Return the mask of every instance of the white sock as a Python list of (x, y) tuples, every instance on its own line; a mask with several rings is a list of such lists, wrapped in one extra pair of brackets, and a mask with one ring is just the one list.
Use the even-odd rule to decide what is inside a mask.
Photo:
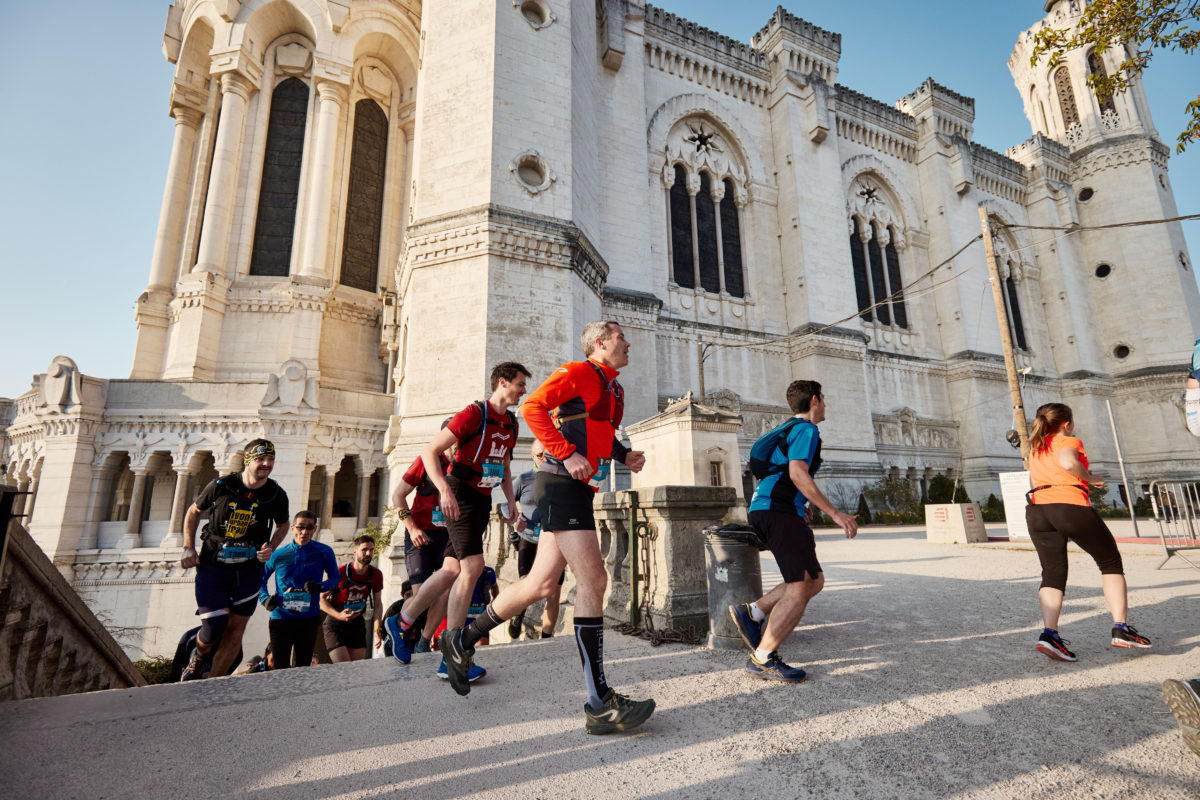
[(765, 650), (760, 648), (754, 651), (754, 658), (760, 663), (766, 663), (771, 655), (771, 651)]
[(750, 609), (752, 618), (757, 622), (761, 622), (766, 619), (766, 613), (759, 607), (757, 603), (750, 603)]

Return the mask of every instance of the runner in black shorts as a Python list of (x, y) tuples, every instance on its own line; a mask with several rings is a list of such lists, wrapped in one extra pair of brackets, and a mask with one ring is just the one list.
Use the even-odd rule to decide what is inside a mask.
[[(461, 686), (456, 680), (455, 664), (445, 650), (445, 638), (452, 633), (456, 639), (465, 621), (476, 581), (483, 570), (483, 533), (489, 521), (492, 489), (500, 485), (510, 510), (505, 522), (515, 524), (520, 510), (513, 496), (509, 463), (519, 432), (516, 416), (507, 409), (518, 403), (524, 394), (529, 370), (515, 362), (504, 362), (493, 368), (490, 378), (492, 392), (488, 400), (472, 403), (458, 413), (422, 452), (426, 475), (438, 489), (442, 514), (447, 524), (449, 544), (442, 568), (432, 575), (401, 611), (398, 628), (393, 634), (393, 655), (402, 663), (408, 663), (412, 655), (402, 635), (411, 628), (417, 616), (431, 608), (440, 596), (449, 591), (446, 616), (448, 629), (439, 640), (449, 668), (451, 683), (460, 695), (468, 693), (467, 666), (461, 670)], [(450, 476), (443, 474), (439, 456), (455, 445)]]
[[(521, 579), (529, 573), (535, 560), (542, 528), (541, 516), (534, 498), (537, 469), (545, 459), (545, 446), (536, 439), (531, 448), (531, 456), (536, 468), (519, 475), (514, 486), (514, 491), (520, 503), (522, 512), (512, 534), (517, 551), (518, 575)], [(565, 580), (565, 569), (559, 575), (558, 584), (546, 597), (545, 616), (540, 635), (543, 639), (552, 637), (559, 617), (561, 593), (560, 588)], [(508, 631), (510, 639), (515, 641), (523, 628), (525, 609), (509, 619)]]
[(331, 659), (334, 663), (365, 659), (367, 645), (364, 612), (369, 599), (372, 605), (373, 617), (370, 627), (373, 631), (376, 649), (381, 646), (383, 638), (381, 595), (384, 573), (370, 564), (374, 557), (375, 541), (370, 535), (362, 534), (354, 540), (353, 560), (339, 567), (339, 582), (333, 591), (321, 596), (321, 609), (326, 615), (323, 625), (324, 640)]
[(592, 510), (594, 492), (607, 481), (613, 458), (637, 473), (645, 464), (645, 455), (624, 447), (614, 436), (623, 416), (623, 390), (617, 379), (619, 369), (628, 363), (629, 346), (618, 323), (606, 319), (586, 325), (580, 341), (588, 361), (565, 363), (528, 398), (522, 412), (533, 433), (546, 447), (548, 455), (535, 480), (535, 496), (544, 529), (530, 574), (503, 590), (458, 641), (443, 642), (452, 683), (456, 682), (455, 663), (469, 664), (474, 645), (494, 627), (554, 590), (565, 565), (569, 565), (577, 581), (574, 627), (588, 698), (585, 708), (585, 731), (596, 735), (632, 729), (647, 721), (655, 707), (654, 700), (636, 701), (615, 692), (607, 684), (603, 668), (603, 600), (608, 574), (599, 547)]
[[(254, 439), (244, 449), (242, 472), (230, 474), (209, 483), (188, 509), (184, 522), (182, 567), (197, 567), (195, 591), (201, 624), (196, 652), (183, 673), (184, 681), (204, 675), (206, 661), (211, 661), (211, 674), (224, 675), (237, 660), (245, 627), (256, 606), (264, 565), (289, 531), (288, 499), (285, 492), (269, 476), (273, 468), (275, 450), (272, 443), (264, 439)], [(202, 535), (202, 547), (198, 554), (195, 548), (196, 532), (204, 512), (210, 513)]]
[(824, 588), (824, 576), (816, 555), (814, 535), (807, 521), (809, 501), (831, 517), (850, 539), (857, 535), (857, 520), (852, 516), (838, 511), (816, 486), (813, 477), (821, 466), (819, 425), (825, 418), (826, 406), (820, 383), (796, 379), (787, 388), (787, 401), (795, 417), (760, 438), (751, 451), (752, 469), (758, 452), (766, 449), (767, 474), (759, 481), (750, 504), (750, 521), (768, 545), (780, 569), (783, 582), (757, 601), (729, 607), (730, 615), (752, 653), (744, 669), (754, 677), (795, 683), (805, 680), (806, 672), (783, 662), (776, 651), (802, 617), (809, 601)]

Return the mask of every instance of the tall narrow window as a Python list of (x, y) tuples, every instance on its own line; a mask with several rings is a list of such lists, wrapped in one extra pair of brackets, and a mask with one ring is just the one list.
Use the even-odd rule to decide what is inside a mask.
[(1065, 128), (1069, 128), (1080, 121), (1069, 72), (1066, 67), (1062, 67), (1054, 73), (1054, 81)]
[(288, 78), (277, 85), (272, 95), (250, 270), (250, 275), (285, 276), (289, 274), (309, 98), (309, 87), (298, 78)]
[(850, 245), (857, 301), (860, 316), (864, 321), (871, 322), (874, 318), (873, 312), (869, 309), (872, 304), (863, 242), (856, 230), (850, 234)]
[(725, 284), (726, 291), (731, 295), (737, 297), (744, 297), (744, 285), (738, 208), (735, 199), (735, 189), (732, 181), (726, 177), (724, 181), (724, 197), (720, 204), (720, 222)]
[(900, 327), (907, 328), (908, 324), (906, 308), (902, 291), (903, 283), (900, 268), (899, 256), (895, 243), (895, 231), (890, 229), (890, 237), (884, 253), (886, 258), (889, 285), (893, 296), (891, 304), (895, 324)]
[(710, 175), (706, 172), (700, 172), (700, 190), (696, 198), (696, 227), (698, 239), (698, 249), (700, 280), (702, 288), (707, 292), (716, 293), (720, 292), (720, 280), (716, 230), (716, 216), (711, 191)]
[(871, 277), (871, 285), (875, 304), (879, 304), (875, 309), (875, 313), (879, 322), (888, 326), (892, 322), (889, 305), (883, 301), (889, 296), (885, 271), (877, 233), (867, 243), (867, 247)]
[(355, 106), (354, 128), (344, 228), (344, 239), (340, 283), (368, 291), (376, 291), (381, 234), (388, 131), (387, 116), (373, 99), (361, 99)]
[(1010, 332), (1012, 336), (1014, 345), (1019, 349), (1024, 350), (1028, 349), (1023, 324), (1019, 301), (1015, 282), (1010, 272), (1009, 276), (1005, 280), (1005, 289), (1004, 296), (1006, 308), (1008, 313)]
[[(1088, 61), (1089, 70), (1092, 75), (1102, 78), (1107, 77), (1106, 69), (1102, 57), (1093, 51), (1089, 54)], [(1115, 106), (1111, 95), (1105, 100), (1101, 100), (1097, 97), (1101, 113), (1109, 111), (1115, 113)]]
[(680, 287), (691, 288), (695, 287), (692, 236), (691, 211), (691, 199), (688, 194), (686, 185), (687, 179), (686, 172), (682, 166), (676, 165), (674, 169), (674, 182), (670, 190), (669, 202), (670, 206), (672, 257), (672, 274), (674, 282)]

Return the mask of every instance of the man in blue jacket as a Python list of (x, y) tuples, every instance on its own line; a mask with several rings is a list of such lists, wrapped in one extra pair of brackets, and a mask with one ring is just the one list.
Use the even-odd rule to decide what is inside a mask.
[[(294, 663), (298, 666), (310, 665), (320, 622), (319, 595), (336, 588), (340, 579), (336, 557), (330, 546), (312, 540), (317, 528), (316, 515), (304, 509), (295, 515), (292, 525), (293, 542), (278, 548), (266, 563), (258, 599), (270, 613), (269, 630), (275, 669), (289, 668)], [(275, 578), (275, 592), (271, 593), (268, 587), (272, 574)]]

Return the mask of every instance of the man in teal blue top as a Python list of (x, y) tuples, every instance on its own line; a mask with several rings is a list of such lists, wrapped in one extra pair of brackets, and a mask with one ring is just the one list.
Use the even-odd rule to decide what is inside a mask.
[[(270, 613), (269, 630), (275, 669), (289, 668), (294, 663), (298, 666), (310, 666), (320, 621), (319, 595), (336, 588), (340, 580), (337, 561), (333, 549), (323, 543), (312, 541), (317, 525), (316, 515), (303, 509), (296, 514), (292, 524), (293, 542), (278, 548), (266, 563), (258, 599)], [(273, 574), (275, 578), (275, 593), (269, 592), (268, 583)]]
[(787, 401), (795, 417), (760, 438), (751, 449), (750, 466), (759, 481), (750, 504), (750, 522), (776, 558), (783, 582), (755, 602), (728, 607), (741, 636), (753, 652), (744, 669), (756, 678), (789, 682), (804, 681), (805, 670), (784, 664), (776, 651), (802, 617), (809, 601), (824, 587), (824, 577), (815, 550), (815, 538), (808, 524), (810, 502), (830, 516), (845, 532), (847, 539), (857, 535), (857, 522), (854, 516), (839, 512), (817, 487), (813, 478), (821, 464), (821, 442), (817, 426), (825, 419), (826, 406), (820, 383), (796, 379), (787, 388)]

